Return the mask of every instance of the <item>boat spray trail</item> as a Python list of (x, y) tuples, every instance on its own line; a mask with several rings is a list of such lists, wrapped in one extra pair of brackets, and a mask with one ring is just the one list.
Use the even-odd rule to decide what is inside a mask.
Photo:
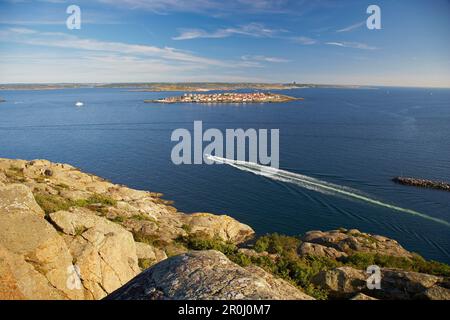
[(430, 216), (426, 214), (413, 210), (386, 203), (363, 194), (359, 191), (351, 188), (334, 184), (307, 176), (271, 167), (250, 162), (228, 159), (210, 155), (208, 155), (207, 158), (216, 162), (226, 164), (236, 168), (240, 170), (250, 172), (254, 174), (264, 176), (276, 180), (297, 185), (304, 188), (325, 194), (328, 194), (338, 196), (344, 196), (345, 198), (359, 200), (368, 203), (400, 212), (406, 213), (439, 223), (448, 227), (450, 227), (450, 223), (444, 220)]

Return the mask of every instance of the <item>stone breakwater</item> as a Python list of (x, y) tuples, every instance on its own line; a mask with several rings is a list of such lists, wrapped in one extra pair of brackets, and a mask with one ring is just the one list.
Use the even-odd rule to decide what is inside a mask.
[(429, 180), (425, 179), (421, 179), (409, 177), (393, 177), (392, 181), (399, 184), (413, 186), (425, 188), (435, 189), (439, 190), (450, 191), (450, 183), (445, 183), (447, 182)]

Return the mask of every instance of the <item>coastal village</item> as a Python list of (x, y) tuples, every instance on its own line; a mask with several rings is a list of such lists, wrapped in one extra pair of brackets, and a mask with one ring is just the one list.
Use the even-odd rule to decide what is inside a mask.
[(172, 103), (257, 103), (280, 102), (285, 102), (295, 100), (302, 100), (302, 98), (296, 98), (284, 95), (278, 94), (260, 92), (248, 93), (233, 93), (228, 92), (224, 93), (203, 94), (193, 93), (186, 93), (181, 96), (177, 96), (169, 97), (163, 99), (153, 100), (147, 100), (144, 102)]

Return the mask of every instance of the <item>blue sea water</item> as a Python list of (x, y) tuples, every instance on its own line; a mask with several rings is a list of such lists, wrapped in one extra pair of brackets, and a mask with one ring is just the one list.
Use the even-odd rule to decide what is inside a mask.
[[(402, 186), (391, 182), (392, 177), (402, 175), (450, 181), (450, 89), (412, 89), (383, 87), (372, 89), (297, 89), (283, 92), (306, 100), (279, 104), (215, 105), (189, 104), (144, 104), (143, 99), (153, 99), (176, 94), (131, 91), (124, 89), (74, 89), (39, 91), (0, 91), (0, 96), (8, 101), (0, 104), (0, 157), (29, 159), (42, 158), (57, 162), (69, 163), (86, 171), (134, 188), (163, 192), (166, 199), (174, 200), (177, 208), (184, 212), (209, 212), (227, 214), (253, 227), (259, 234), (274, 232), (295, 235), (311, 230), (327, 230), (341, 227), (353, 228), (394, 238), (407, 248), (429, 258), (450, 263), (450, 227), (406, 213), (352, 199), (319, 193), (294, 185), (241, 171), (227, 165), (174, 165), (169, 157), (175, 143), (170, 141), (172, 130), (179, 128), (192, 129), (194, 120), (202, 120), (204, 129), (251, 128), (280, 129), (280, 168), (358, 190), (371, 198), (450, 222), (450, 192)], [(84, 101), (85, 107), (75, 107), (75, 101)]]

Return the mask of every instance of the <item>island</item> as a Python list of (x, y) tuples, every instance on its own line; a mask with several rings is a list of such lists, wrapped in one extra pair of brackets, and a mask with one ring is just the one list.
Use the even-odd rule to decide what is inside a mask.
[(143, 100), (147, 103), (180, 103), (263, 103), (286, 102), (298, 100), (303, 100), (303, 98), (297, 98), (285, 95), (279, 94), (259, 92), (249, 93), (244, 93), (226, 92), (224, 93), (204, 94), (190, 93), (186, 93), (181, 96), (174, 96), (153, 100)]
[(450, 183), (445, 183), (447, 182), (429, 180), (425, 179), (421, 179), (408, 177), (393, 177), (392, 181), (399, 184), (413, 186), (425, 188), (435, 189), (439, 190), (450, 191)]

